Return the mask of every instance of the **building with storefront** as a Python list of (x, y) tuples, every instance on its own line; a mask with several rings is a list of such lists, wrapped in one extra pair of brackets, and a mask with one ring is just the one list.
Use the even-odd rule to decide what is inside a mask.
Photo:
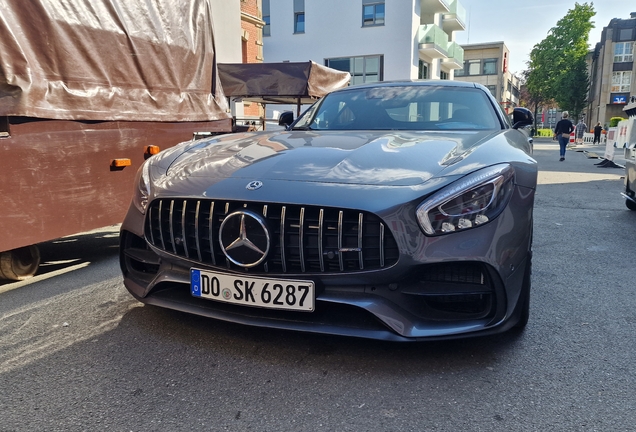
[(636, 93), (633, 83), (636, 72), (634, 61), (634, 47), (636, 39), (636, 12), (632, 12), (630, 18), (626, 19), (615, 18), (602, 30), (601, 40), (587, 56), (590, 80), (590, 89), (586, 114), (587, 124), (591, 125), (599, 122), (603, 125), (608, 125), (611, 117), (625, 117), (623, 110), (626, 105)]

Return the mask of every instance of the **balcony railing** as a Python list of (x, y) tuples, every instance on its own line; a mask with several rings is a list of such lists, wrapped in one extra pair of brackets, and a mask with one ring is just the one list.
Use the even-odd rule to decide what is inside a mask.
[(450, 4), (452, 0), (420, 0), (420, 4), (421, 10), (422, 15), (428, 14), (439, 13), (444, 13), (449, 12), (450, 8)]
[(449, 12), (443, 14), (443, 19), (442, 23), (443, 27), (446, 32), (457, 31), (465, 30), (467, 17), (466, 11), (462, 4), (457, 0), (452, 0), (452, 3), (450, 5)]
[(437, 58), (441, 58), (443, 59), (448, 57), (448, 49), (449, 45), (448, 36), (442, 28), (434, 24), (427, 24), (425, 25), (420, 25), (418, 32), (419, 51), (423, 54), (433, 59)]
[(447, 53), (447, 58), (442, 60), (443, 64), (450, 69), (460, 69), (464, 67), (464, 49), (460, 45), (455, 42), (450, 42), (448, 46)]

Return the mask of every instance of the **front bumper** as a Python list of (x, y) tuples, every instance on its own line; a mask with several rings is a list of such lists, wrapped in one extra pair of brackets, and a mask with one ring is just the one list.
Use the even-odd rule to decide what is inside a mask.
[[(398, 263), (390, 268), (344, 274), (276, 274), (274, 278), (311, 279), (316, 283), (316, 309), (313, 313), (273, 310), (233, 305), (190, 296), (190, 267), (202, 268), (201, 264), (151, 247), (143, 237), (144, 218), (135, 208), (131, 208), (122, 227), (120, 260), (126, 288), (141, 302), (230, 322), (263, 327), (395, 341), (413, 341), (457, 338), (503, 332), (515, 325), (519, 317), (519, 301), (530, 252), (533, 190), (517, 189), (508, 208), (495, 221), (477, 229), (435, 238), (425, 237), (417, 227), (411, 225), (402, 217), (392, 220), (390, 216), (382, 215), (399, 243), (400, 256)], [(228, 269), (206, 267), (211, 270), (240, 274)]]

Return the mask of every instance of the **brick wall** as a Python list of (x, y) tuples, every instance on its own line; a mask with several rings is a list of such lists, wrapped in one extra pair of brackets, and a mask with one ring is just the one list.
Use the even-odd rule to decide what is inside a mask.
[[(242, 55), (243, 63), (258, 63), (263, 62), (262, 49), (262, 28), (264, 23), (262, 21), (261, 0), (241, 0), (241, 10), (242, 46)], [(246, 117), (260, 117), (264, 116), (264, 111), (261, 104), (244, 102), (244, 112)]]

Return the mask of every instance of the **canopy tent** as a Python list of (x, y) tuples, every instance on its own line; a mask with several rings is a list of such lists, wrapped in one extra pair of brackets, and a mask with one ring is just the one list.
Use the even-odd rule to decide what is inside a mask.
[(308, 61), (310, 62), (300, 62), (236, 64), (218, 64), (218, 70), (225, 96), (250, 102), (284, 104), (295, 104), (299, 106), (303, 104), (311, 104), (331, 91), (348, 86), (350, 78), (350, 74)]

